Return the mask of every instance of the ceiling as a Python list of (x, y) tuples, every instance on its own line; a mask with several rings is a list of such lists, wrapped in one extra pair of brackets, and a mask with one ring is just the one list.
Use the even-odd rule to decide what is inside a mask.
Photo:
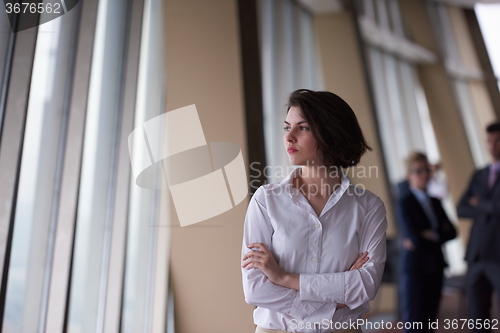
[(338, 12), (343, 10), (343, 6), (340, 0), (298, 0), (303, 6), (309, 9), (312, 13), (319, 14), (333, 13)]
[(434, 0), (436, 1), (446, 3), (463, 7), (466, 7), (473, 8), (475, 3), (488, 3), (492, 4), (497, 3), (495, 4), (500, 4), (500, 0)]
[[(319, 14), (333, 13), (342, 11), (344, 7), (341, 0), (296, 0), (300, 3), (305, 7), (309, 9), (312, 13)], [(472, 8), (475, 3), (493, 3), (500, 4), (500, 0), (433, 0), (436, 1), (446, 3), (462, 7)], [(404, 1), (406, 0), (399, 0)]]

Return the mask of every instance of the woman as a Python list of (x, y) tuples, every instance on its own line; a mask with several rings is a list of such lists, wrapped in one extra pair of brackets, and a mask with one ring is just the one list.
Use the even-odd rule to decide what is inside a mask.
[(341, 169), (356, 165), (365, 151), (371, 149), (366, 143), (354, 113), (347, 103), (335, 94), (328, 92), (318, 92), (302, 89), (294, 92), (290, 95), (285, 123), (284, 142), (291, 164), (301, 166), (293, 171), (282, 182), (261, 186), (252, 197), (245, 220), (242, 259), (243, 284), (246, 302), (257, 306), (254, 312), (254, 321), (257, 326), (256, 332), (305, 332), (362, 331), (352, 327), (360, 316), (370, 308), (368, 302), (374, 298), (380, 283), (386, 258), (385, 247), (385, 233), (387, 226), (383, 202), (371, 192), (355, 187)]

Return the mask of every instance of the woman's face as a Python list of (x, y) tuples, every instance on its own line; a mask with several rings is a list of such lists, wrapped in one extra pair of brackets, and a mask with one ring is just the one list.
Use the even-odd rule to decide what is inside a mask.
[(302, 116), (301, 111), (299, 107), (290, 107), (284, 123), (285, 134), (284, 137), (284, 144), (288, 154), (291, 165), (321, 166), (323, 164), (318, 156), (316, 151), (317, 147), (317, 142), (313, 135), (309, 126), (306, 121)]

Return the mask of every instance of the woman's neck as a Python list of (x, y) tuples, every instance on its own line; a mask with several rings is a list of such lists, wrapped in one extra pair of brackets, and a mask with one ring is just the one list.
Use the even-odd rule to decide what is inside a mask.
[(294, 186), (303, 193), (309, 196), (318, 196), (329, 197), (341, 183), (341, 176), (342, 174), (340, 168), (332, 168), (330, 169), (324, 166), (302, 166), (300, 171), (294, 182)]

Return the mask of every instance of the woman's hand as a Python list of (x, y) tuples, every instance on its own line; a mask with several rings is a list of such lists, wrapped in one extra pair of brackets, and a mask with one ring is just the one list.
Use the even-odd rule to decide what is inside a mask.
[[(359, 269), (369, 260), (368, 253), (366, 251), (360, 254), (359, 254), (356, 260), (350, 268), (349, 271), (353, 271), (354, 270)], [(345, 307), (347, 305), (340, 303), (338, 303), (336, 307), (338, 309)]]
[[(243, 263), (242, 267), (246, 269), (257, 268), (261, 270), (267, 277), (270, 281), (277, 285), (297, 290), (300, 290), (300, 274), (291, 274), (284, 271), (281, 268), (277, 263), (273, 255), (265, 245), (261, 243), (253, 243), (247, 246), (249, 249), (256, 248), (260, 250), (252, 250), (246, 253), (242, 258)], [(350, 268), (349, 271), (360, 269), (369, 259), (368, 252), (364, 252), (359, 254), (356, 260)], [(338, 303), (336, 307), (337, 309), (347, 306), (344, 304)]]
[(261, 243), (253, 243), (247, 246), (249, 249), (256, 248), (260, 250), (252, 250), (246, 253), (245, 254), (242, 259), (243, 262), (242, 267), (246, 269), (257, 268), (261, 270), (267, 277), (270, 281), (277, 285), (294, 289), (299, 290), (299, 274), (289, 274), (281, 269), (281, 268), (277, 263), (273, 255), (265, 245)]
[(359, 269), (369, 260), (368, 253), (366, 251), (360, 254), (359, 254), (356, 260), (350, 268), (349, 271), (351, 271)]

